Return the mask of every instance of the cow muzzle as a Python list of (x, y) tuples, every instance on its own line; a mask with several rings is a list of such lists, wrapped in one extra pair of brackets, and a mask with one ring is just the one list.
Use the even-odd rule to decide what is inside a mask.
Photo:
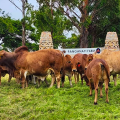
[(72, 69), (73, 72), (77, 72), (77, 69)]

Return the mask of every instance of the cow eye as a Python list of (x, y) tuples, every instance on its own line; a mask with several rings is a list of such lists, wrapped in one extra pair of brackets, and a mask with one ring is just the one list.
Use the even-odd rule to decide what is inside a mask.
[(92, 59), (89, 59), (89, 63), (91, 60)]
[(71, 63), (71, 61), (68, 61), (68, 63)]

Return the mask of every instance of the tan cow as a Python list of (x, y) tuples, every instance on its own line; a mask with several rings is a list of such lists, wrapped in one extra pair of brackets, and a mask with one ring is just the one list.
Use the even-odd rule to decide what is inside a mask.
[(99, 85), (100, 91), (100, 97), (103, 97), (102, 90), (103, 83), (105, 83), (106, 100), (106, 102), (109, 102), (108, 97), (108, 87), (110, 74), (109, 67), (105, 61), (101, 59), (98, 59), (94, 58), (88, 65), (85, 73), (86, 77), (86, 84), (90, 86), (90, 97), (92, 94), (92, 89), (95, 89), (95, 95), (94, 104), (97, 104), (98, 88)]
[(115, 87), (116, 85), (116, 74), (120, 74), (120, 51), (113, 51), (106, 49), (102, 51), (101, 54), (93, 54), (94, 58), (98, 58), (102, 59), (106, 61), (110, 69), (110, 75), (113, 75), (114, 83)]
[(2, 65), (4, 64), (9, 67), (13, 70), (18, 70), (22, 69), (21, 73), (21, 77), (22, 87), (23, 88), (25, 87), (26, 77), (27, 75), (32, 74), (36, 76), (41, 76), (41, 80), (44, 80), (47, 75), (49, 69), (53, 71), (54, 73), (54, 77), (52, 79), (50, 87), (52, 87), (54, 83), (56, 77), (57, 83), (57, 87), (60, 88), (60, 71), (61, 73), (64, 67), (63, 64), (63, 53), (61, 53), (61, 51), (53, 49), (49, 49), (41, 50), (33, 52), (28, 52), (28, 48), (26, 46), (22, 46), (18, 48), (12, 53), (4, 51), (0, 51), (0, 65)]

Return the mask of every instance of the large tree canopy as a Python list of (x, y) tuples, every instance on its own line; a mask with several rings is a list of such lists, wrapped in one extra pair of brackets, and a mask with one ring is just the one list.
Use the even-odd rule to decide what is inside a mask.
[[(104, 41), (103, 40), (105, 40), (105, 36), (107, 31), (114, 31), (118, 32), (116, 27), (119, 23), (119, 18), (118, 16), (120, 12), (119, 9), (119, 0), (112, 1), (112, 0), (73, 0), (52, 0), (52, 2), (51, 4), (49, 0), (38, 0), (36, 1), (40, 4), (39, 5), (43, 4), (53, 8), (56, 10), (58, 10), (70, 20), (73, 26), (75, 26), (77, 30), (78, 30), (80, 35), (79, 46), (82, 47), (93, 47), (98, 45), (103, 46)], [(103, 38), (104, 36), (104, 39)]]

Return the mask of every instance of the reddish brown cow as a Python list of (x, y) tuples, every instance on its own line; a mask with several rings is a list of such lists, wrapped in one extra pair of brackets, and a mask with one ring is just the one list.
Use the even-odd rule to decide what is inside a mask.
[(83, 84), (83, 79), (82, 75), (83, 73), (84, 75), (86, 62), (89, 56), (89, 59), (92, 59), (90, 58), (91, 56), (91, 54), (89, 55), (85, 54), (81, 54), (79, 53), (77, 54), (72, 58), (71, 62), (72, 68), (72, 72), (73, 70), (75, 78), (75, 82), (76, 84), (79, 80), (79, 73), (81, 76), (81, 84)]
[(86, 76), (86, 84), (90, 86), (90, 95), (92, 95), (92, 89), (95, 89), (95, 95), (94, 104), (97, 104), (98, 86), (99, 86), (100, 90), (100, 97), (101, 97), (103, 96), (102, 91), (102, 86), (104, 82), (105, 84), (106, 100), (106, 102), (109, 102), (108, 97), (108, 88), (110, 73), (108, 64), (103, 60), (101, 59), (93, 59), (89, 64), (87, 67), (85, 74)]
[(61, 51), (53, 49), (49, 49), (41, 50), (33, 52), (28, 52), (28, 48), (26, 46), (22, 46), (18, 48), (12, 53), (4, 51), (0, 51), (0, 57), (1, 57), (0, 61), (0, 65), (4, 65), (4, 64), (14, 70), (18, 70), (22, 69), (21, 74), (21, 76), (22, 88), (26, 87), (25, 86), (26, 76), (30, 74), (32, 74), (36, 76), (41, 76), (41, 80), (44, 80), (47, 75), (47, 73), (49, 69), (53, 71), (54, 73), (54, 77), (52, 77), (52, 81), (50, 87), (52, 87), (54, 83), (56, 77), (57, 83), (57, 87), (60, 88), (60, 72), (62, 72), (64, 66), (63, 65), (63, 53), (61, 53)]

